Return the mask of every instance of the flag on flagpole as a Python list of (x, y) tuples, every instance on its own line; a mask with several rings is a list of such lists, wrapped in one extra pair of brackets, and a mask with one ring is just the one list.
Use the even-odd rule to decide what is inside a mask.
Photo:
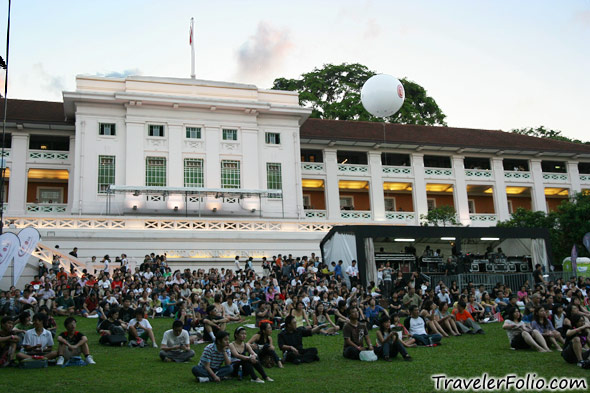
[(192, 45), (193, 37), (193, 29), (192, 22), (191, 20), (191, 24), (189, 32), (189, 45)]

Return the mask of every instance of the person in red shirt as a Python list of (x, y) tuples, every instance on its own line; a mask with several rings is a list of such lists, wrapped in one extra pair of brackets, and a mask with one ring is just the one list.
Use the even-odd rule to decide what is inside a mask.
[(98, 299), (96, 294), (93, 290), (83, 304), (83, 308), (81, 311), (82, 315), (87, 318), (91, 316), (97, 315), (98, 309)]
[(461, 299), (457, 304), (457, 308), (453, 310), (452, 314), (455, 317), (457, 326), (460, 328), (463, 333), (478, 334), (484, 334), (484, 331), (478, 323), (477, 324), (471, 314), (466, 309), (466, 303)]
[(64, 323), (66, 330), (58, 336), (57, 340), (59, 345), (58, 348), (58, 353), (57, 366), (63, 366), (64, 362), (75, 356), (80, 356), (80, 354), (84, 354), (87, 364), (95, 364), (95, 362), (90, 354), (88, 344), (88, 340), (86, 336), (80, 332), (76, 330), (76, 320), (72, 317), (67, 317)]

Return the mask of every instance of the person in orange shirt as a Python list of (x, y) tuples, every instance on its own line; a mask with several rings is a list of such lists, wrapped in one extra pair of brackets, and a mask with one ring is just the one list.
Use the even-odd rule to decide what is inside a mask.
[(457, 304), (457, 308), (453, 310), (452, 314), (455, 317), (457, 326), (460, 328), (463, 333), (478, 334), (483, 334), (485, 333), (481, 327), (474, 319), (470, 313), (466, 309), (466, 303), (461, 299)]
[(68, 274), (64, 271), (64, 267), (60, 267), (60, 270), (57, 274), (57, 280), (60, 281), (62, 280), (62, 277), (68, 278)]

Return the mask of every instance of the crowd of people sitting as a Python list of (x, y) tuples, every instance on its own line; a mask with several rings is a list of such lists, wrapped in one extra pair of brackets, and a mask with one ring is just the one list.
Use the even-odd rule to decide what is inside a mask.
[[(87, 364), (94, 364), (86, 336), (76, 330), (76, 317), (97, 319), (96, 329), (101, 345), (142, 347), (149, 344), (160, 349), (159, 356), (164, 362), (186, 362), (196, 355), (190, 345), (208, 343), (192, 372), (200, 382), (219, 381), (232, 375), (248, 376), (254, 382), (273, 381), (264, 370), (274, 366), (282, 368), (286, 362), (296, 364), (318, 361), (320, 353), (317, 348), (303, 348), (303, 337), (314, 335), (342, 335), (344, 358), (366, 360), (374, 356), (389, 362), (398, 355), (407, 362), (413, 360), (406, 349), (418, 346), (437, 347), (448, 337), (484, 333), (481, 323), (502, 321), (513, 349), (531, 348), (543, 352), (556, 348), (567, 362), (588, 366), (589, 303), (590, 279), (573, 279), (569, 282), (547, 283), (536, 273), (533, 287), (526, 282), (515, 295), (509, 287), (499, 284), (490, 290), (470, 283), (461, 289), (453, 282), (448, 288), (442, 281), (434, 285), (416, 272), (407, 277), (392, 268), (389, 261), (379, 268), (379, 282), (361, 286), (355, 260), (344, 270), (342, 261), (325, 264), (316, 256), (297, 258), (286, 254), (262, 260), (262, 274), (256, 274), (252, 257), (243, 262), (236, 256), (234, 269), (205, 269), (171, 271), (164, 256), (152, 254), (131, 271), (124, 255), (115, 267), (105, 255), (105, 268), (97, 273), (84, 271), (81, 277), (55, 265), (43, 271), (21, 290), (13, 287), (1, 294), (0, 365), (5, 366), (17, 361), (57, 359), (57, 364), (62, 365), (74, 357), (84, 355)], [(172, 318), (171, 330), (166, 330), (159, 346), (150, 321), (159, 317)], [(58, 350), (53, 349), (58, 326), (52, 316), (65, 316), (65, 331), (57, 336)], [(257, 332), (248, 340), (244, 324), (249, 316)], [(272, 332), (280, 328), (277, 344), (273, 341)], [(375, 330), (376, 341), (371, 340), (369, 330)]]

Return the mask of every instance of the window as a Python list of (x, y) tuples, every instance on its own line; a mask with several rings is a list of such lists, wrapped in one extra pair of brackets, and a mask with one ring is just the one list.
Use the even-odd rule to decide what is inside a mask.
[(436, 208), (436, 199), (434, 198), (427, 198), (427, 207), (428, 211), (430, 211)]
[(148, 125), (148, 136), (153, 137), (164, 137), (164, 125)]
[(223, 160), (221, 163), (221, 188), (240, 188), (240, 161)]
[(104, 156), (100, 155), (98, 159), (98, 193), (106, 193), (108, 190), (110, 184), (115, 184), (115, 156)]
[(352, 196), (341, 196), (340, 199), (340, 209), (343, 210), (354, 210), (354, 197)]
[(303, 197), (303, 201), (304, 209), (312, 209), (311, 202), (311, 196), (308, 194), (304, 194)]
[(395, 197), (385, 197), (384, 201), (385, 207), (385, 211), (396, 211), (396, 202)]
[(50, 203), (63, 203), (63, 188), (55, 188), (38, 188), (39, 198), (38, 197), (39, 203), (45, 204)]
[(225, 140), (233, 141), (237, 141), (237, 129), (223, 129), (222, 132), (222, 139)]
[(145, 186), (159, 186), (163, 187), (166, 186), (166, 158), (162, 157), (146, 157), (146, 173)]
[(279, 145), (280, 143), (280, 134), (278, 133), (265, 132), (265, 143), (268, 144), (274, 144)]
[(186, 138), (189, 139), (201, 139), (201, 128), (199, 127), (186, 127)]
[(99, 135), (108, 136), (115, 136), (116, 134), (116, 125), (113, 123), (100, 123), (99, 126)]
[(184, 161), (184, 187), (204, 187), (203, 168), (203, 159), (186, 158)]
[[(267, 163), (267, 189), (272, 190), (282, 190), (282, 184), (281, 163)], [(282, 198), (282, 194), (269, 194), (267, 198)]]
[(475, 214), (476, 212), (475, 205), (475, 201), (473, 199), (469, 199), (468, 202), (468, 210), (470, 214)]

